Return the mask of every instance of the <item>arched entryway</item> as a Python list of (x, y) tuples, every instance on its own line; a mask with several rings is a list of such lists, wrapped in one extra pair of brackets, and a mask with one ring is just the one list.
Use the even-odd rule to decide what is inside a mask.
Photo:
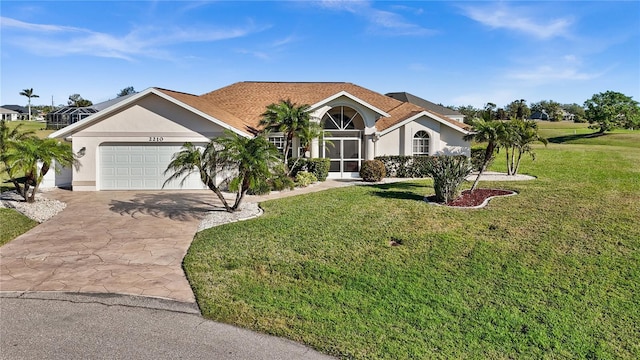
[(361, 164), (364, 152), (364, 145), (362, 140), (362, 136), (365, 124), (362, 115), (352, 108), (345, 106), (336, 106), (326, 112), (322, 119), (322, 123), (325, 131), (324, 142), (321, 146), (320, 156), (326, 158), (330, 158), (330, 168), (329, 172), (331, 177), (358, 177)]

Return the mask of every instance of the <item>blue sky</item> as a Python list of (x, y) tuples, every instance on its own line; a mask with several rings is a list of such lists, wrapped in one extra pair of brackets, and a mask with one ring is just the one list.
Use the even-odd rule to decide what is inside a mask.
[(96, 103), (113, 98), (120, 89), (131, 86), (140, 91), (153, 86), (196, 94), (202, 94), (239, 81), (341, 81), (352, 82), (381, 93), (406, 91), (435, 102), (447, 105), (472, 105), (479, 107), (490, 101), (502, 106), (518, 98), (531, 102), (550, 99), (564, 103), (582, 103), (596, 93), (610, 90), (622, 92), (640, 101), (640, 1), (559, 1), (522, 2), (377, 1), (194, 1), (4, 1), (0, 3), (1, 27), (0, 40), (1, 104), (26, 104), (27, 98), (18, 95), (22, 89), (31, 88), (41, 97), (32, 101), (37, 104), (65, 104), (70, 94), (77, 93)]

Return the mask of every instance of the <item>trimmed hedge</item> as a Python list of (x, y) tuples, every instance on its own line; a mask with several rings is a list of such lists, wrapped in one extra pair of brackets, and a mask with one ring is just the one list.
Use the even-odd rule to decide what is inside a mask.
[(327, 179), (329, 171), (330, 161), (328, 158), (290, 158), (288, 164), (288, 165), (291, 170), (291, 176), (295, 178), (299, 172), (304, 171), (311, 173), (316, 177), (318, 181), (324, 181)]
[(432, 157), (423, 155), (419, 156), (379, 156), (374, 159), (379, 160), (385, 165), (385, 169), (388, 177), (413, 178), (420, 178), (429, 177), (428, 171), (428, 165)]

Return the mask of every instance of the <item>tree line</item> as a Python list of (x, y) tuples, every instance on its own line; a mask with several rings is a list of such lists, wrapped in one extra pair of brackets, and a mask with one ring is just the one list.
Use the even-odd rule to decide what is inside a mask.
[(575, 122), (588, 122), (592, 124), (591, 128), (597, 129), (602, 133), (618, 128), (633, 129), (640, 129), (640, 104), (631, 97), (618, 92), (608, 91), (595, 94), (581, 105), (575, 103), (569, 104), (564, 104), (551, 100), (545, 100), (528, 104), (525, 99), (514, 100), (502, 108), (493, 103), (489, 102), (482, 108), (476, 108), (470, 105), (462, 106), (449, 106), (464, 115), (464, 122), (471, 125), (474, 119), (481, 118), (487, 120), (503, 120), (516, 119), (523, 120), (532, 118), (553, 121), (569, 120)]

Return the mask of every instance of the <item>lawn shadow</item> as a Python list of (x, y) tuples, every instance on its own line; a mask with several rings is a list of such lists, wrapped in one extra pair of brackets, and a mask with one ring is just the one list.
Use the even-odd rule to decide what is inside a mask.
[(378, 196), (382, 198), (387, 198), (394, 199), (407, 200), (424, 201), (424, 196), (415, 193), (410, 191), (374, 191), (372, 195)]
[(398, 182), (386, 183), (382, 184), (368, 185), (370, 186), (377, 189), (384, 190), (389, 190), (393, 189), (402, 190), (407, 190), (425, 187), (422, 185), (413, 183), (413, 182), (404, 181), (400, 181)]
[(164, 192), (160, 193), (136, 193), (132, 198), (125, 200), (111, 200), (109, 204), (109, 210), (124, 215), (129, 215), (134, 218), (139, 215), (148, 215), (156, 217), (165, 217), (173, 220), (182, 221), (198, 220), (203, 218), (210, 211), (220, 210), (222, 204), (213, 204), (211, 196), (206, 196), (202, 194), (177, 192)]
[(597, 132), (596, 133), (584, 134), (578, 134), (568, 135), (553, 137), (547, 139), (549, 143), (560, 144), (577, 140), (584, 139), (589, 139), (596, 138), (607, 134)]

